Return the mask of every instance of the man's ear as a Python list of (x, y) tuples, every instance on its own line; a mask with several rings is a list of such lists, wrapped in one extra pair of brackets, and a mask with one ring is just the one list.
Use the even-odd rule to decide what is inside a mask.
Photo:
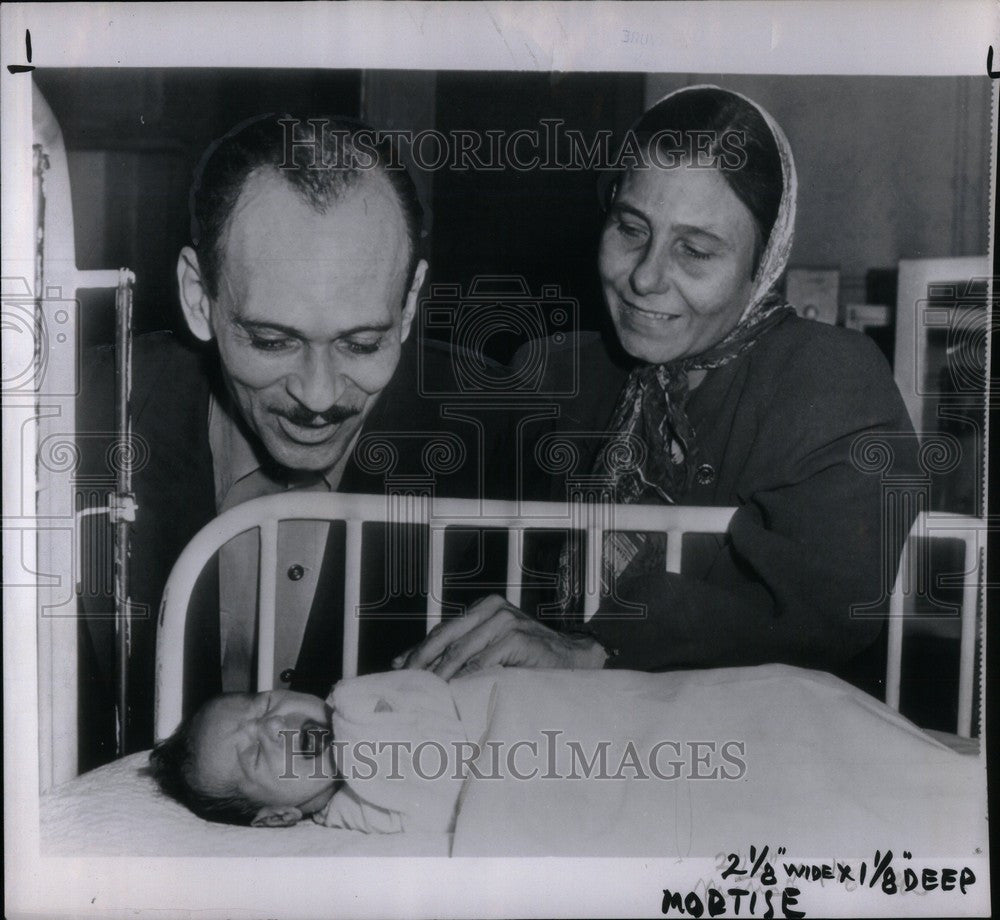
[(197, 254), (192, 247), (184, 246), (179, 255), (177, 265), (177, 276), (182, 310), (190, 330), (199, 340), (207, 342), (213, 338), (211, 322), (211, 299), (205, 287)]
[(419, 293), (424, 281), (428, 267), (427, 260), (421, 259), (417, 264), (404, 306), (401, 326), (400, 341), (405, 342), (409, 335), (416, 310)]
[(252, 827), (286, 827), (295, 825), (303, 818), (303, 814), (299, 808), (294, 806), (264, 806), (258, 812), (251, 822)]

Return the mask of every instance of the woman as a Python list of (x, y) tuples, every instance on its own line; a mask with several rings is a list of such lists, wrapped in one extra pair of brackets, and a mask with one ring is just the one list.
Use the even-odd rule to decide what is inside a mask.
[[(431, 668), (443, 676), (495, 664), (546, 667), (619, 667), (643, 670), (746, 665), (777, 661), (831, 670), (864, 683), (853, 668), (882, 632), (880, 617), (856, 615), (882, 598), (910, 518), (891, 528), (883, 526), (883, 480), (855, 461), (867, 438), (891, 445), (893, 477), (916, 469), (916, 441), (887, 364), (871, 341), (859, 334), (799, 318), (773, 291), (791, 252), (797, 181), (789, 143), (773, 119), (749, 99), (715, 87), (692, 87), (671, 94), (652, 107), (632, 129), (643, 161), (621, 172), (608, 188), (598, 267), (617, 346), (608, 349), (598, 336), (580, 336), (561, 351), (551, 347), (546, 392), (565, 392), (574, 364), (580, 369), (577, 394), (564, 402), (548, 430), (532, 430), (524, 453), (526, 497), (566, 500), (566, 477), (547, 475), (537, 459), (544, 439), (561, 433), (584, 440), (585, 465), (615, 501), (738, 507), (726, 538), (701, 538), (683, 577), (664, 572), (662, 538), (641, 534), (611, 535), (605, 541), (605, 594), (598, 612), (583, 629), (552, 629), (494, 596), (475, 605), (464, 618), (444, 623), (397, 665)], [(578, 547), (564, 544), (558, 561), (563, 610), (574, 608)]]

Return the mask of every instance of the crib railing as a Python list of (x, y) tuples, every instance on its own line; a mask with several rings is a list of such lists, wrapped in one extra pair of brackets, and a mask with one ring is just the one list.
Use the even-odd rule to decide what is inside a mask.
[[(429, 529), (427, 630), (440, 622), (445, 536), (449, 527), (508, 530), (507, 599), (516, 606), (521, 601), (521, 565), (525, 534), (533, 530), (576, 530), (586, 534), (584, 619), (594, 615), (600, 600), (600, 572), (604, 533), (613, 530), (655, 532), (667, 534), (666, 571), (681, 573), (682, 537), (688, 533), (725, 533), (736, 510), (732, 508), (483, 501), (472, 499), (432, 499), (428, 496), (286, 493), (250, 501), (223, 514), (204, 528), (182, 552), (167, 583), (161, 608), (157, 642), (155, 736), (166, 738), (181, 721), (185, 624), (189, 600), (205, 564), (227, 541), (256, 528), (260, 535), (257, 687), (267, 690), (273, 686), (278, 529), (280, 520), (344, 521), (346, 527), (344, 629), (341, 672), (347, 677), (357, 673), (362, 546), (362, 528), (367, 521), (422, 526)], [(906, 541), (890, 601), (885, 702), (899, 710), (904, 623), (914, 612), (916, 599), (934, 591), (921, 539), (960, 539), (965, 546), (963, 571), (937, 578), (961, 587), (961, 618), (958, 735), (971, 735), (977, 627), (981, 578), (980, 555), (986, 532), (983, 520), (970, 517), (924, 512), (918, 516)]]
[[(59, 123), (36, 85), (32, 87), (32, 107), (34, 163), (34, 263), (32, 327), (36, 342), (34, 385), (37, 405), (45, 409), (35, 413), (38, 482), (35, 513), (37, 522), (73, 522), (69, 532), (77, 547), (83, 518), (96, 514), (108, 514), (114, 533), (114, 569), (117, 749), (124, 752), (127, 703), (126, 682), (131, 623), (127, 562), (130, 530), (135, 514), (132, 480), (133, 448), (130, 417), (132, 297), (135, 275), (127, 269), (78, 269), (68, 159)], [(82, 572), (78, 551), (67, 557), (62, 524), (56, 530), (38, 526), (37, 567), (40, 588), (38, 628), (39, 694), (48, 702), (39, 708), (40, 782), (44, 789), (77, 773), (77, 733), (66, 728), (77, 723), (78, 672), (77, 667), (78, 622), (75, 613), (76, 599), (70, 595), (70, 611), (64, 581), (69, 572)], [(77, 297), (81, 290), (115, 290), (116, 349), (115, 398), (117, 443), (114, 455), (113, 483), (107, 504), (78, 511), (73, 477), (75, 465), (61, 462), (61, 457), (79, 454), (68, 433), (76, 431), (76, 398), (79, 388), (81, 321)]]
[(448, 527), (504, 529), (508, 532), (507, 599), (516, 606), (521, 602), (521, 563), (526, 532), (542, 530), (582, 531), (586, 535), (584, 620), (597, 611), (603, 534), (613, 530), (656, 532), (667, 535), (666, 571), (680, 573), (682, 540), (685, 533), (724, 533), (736, 509), (728, 508), (489, 501), (472, 499), (432, 499), (428, 496), (286, 493), (254, 500), (227, 511), (204, 528), (184, 550), (173, 569), (163, 594), (157, 640), (155, 736), (166, 738), (181, 721), (185, 624), (189, 599), (205, 564), (226, 542), (247, 531), (259, 529), (260, 542), (257, 687), (268, 690), (273, 684), (278, 525), (281, 520), (344, 521), (346, 527), (344, 625), (342, 672), (347, 677), (357, 673), (360, 620), (355, 614), (360, 604), (362, 528), (368, 522), (423, 526), (429, 529), (427, 630), (440, 622), (445, 538)]

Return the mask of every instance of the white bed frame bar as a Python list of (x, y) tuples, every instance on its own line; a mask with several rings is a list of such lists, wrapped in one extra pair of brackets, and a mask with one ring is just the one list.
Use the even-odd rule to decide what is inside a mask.
[[(204, 528), (181, 554), (167, 583), (161, 608), (157, 646), (155, 737), (166, 738), (181, 722), (184, 633), (188, 602), (200, 573), (211, 556), (229, 540), (256, 527), (260, 530), (258, 688), (269, 689), (273, 685), (278, 524), (282, 519), (345, 521), (346, 529), (344, 631), (342, 674), (356, 675), (360, 621), (354, 613), (360, 604), (361, 538), (364, 522), (391, 522), (430, 528), (428, 572), (427, 630), (440, 623), (445, 531), (449, 527), (501, 528), (508, 530), (507, 600), (520, 605), (522, 553), (525, 531), (541, 529), (582, 529), (587, 535), (585, 621), (595, 613), (599, 602), (598, 574), (605, 531), (628, 530), (667, 533), (666, 571), (679, 573), (684, 533), (724, 533), (736, 509), (722, 508), (508, 502), (404, 496), (285, 494), (254, 500), (225, 513)], [(917, 538), (961, 539), (965, 546), (963, 571), (950, 576), (962, 582), (958, 735), (971, 736), (978, 614), (981, 589), (981, 556), (986, 534), (985, 521), (970, 517), (924, 512), (917, 517), (906, 541), (890, 601), (886, 685), (886, 703), (898, 711), (899, 704), (904, 618), (912, 614), (912, 599), (928, 576), (914, 547)]]
[[(117, 341), (130, 345), (131, 287), (135, 277), (127, 269), (87, 270), (77, 269), (72, 203), (67, 157), (59, 123), (37, 88), (32, 86), (33, 139), (36, 153), (35, 206), (36, 275), (33, 290), (38, 328), (48, 335), (39, 342), (52, 353), (44, 355), (37, 379), (37, 445), (56, 443), (55, 451), (66, 450), (76, 431), (75, 401), (81, 357), (73, 345), (79, 341), (78, 292), (85, 289), (116, 289)], [(43, 788), (77, 775), (78, 618), (71, 580), (81, 572), (77, 551), (81, 516), (110, 512), (116, 529), (115, 597), (121, 615), (116, 618), (117, 656), (124, 660), (128, 643), (127, 532), (132, 513), (113, 501), (110, 506), (76, 511), (71, 468), (54, 468), (43, 461), (37, 465), (37, 553), (39, 580), (38, 625), (40, 775)], [(117, 693), (118, 744), (122, 745), (125, 704), (124, 667), (120, 666)], [(123, 450), (117, 492), (130, 491), (131, 464)], [(129, 444), (129, 415), (127, 402), (118, 402), (119, 434)], [(130, 358), (120, 346), (118, 375), (128, 376)], [(56, 343), (69, 342), (71, 347), (55, 347)]]
[[(597, 583), (604, 532), (615, 529), (666, 533), (668, 540), (666, 571), (680, 573), (682, 540), (684, 533), (724, 533), (736, 509), (718, 508), (516, 502), (400, 496), (298, 493), (285, 493), (251, 501), (230, 510), (206, 526), (182, 552), (167, 583), (161, 608), (157, 642), (155, 737), (166, 738), (181, 722), (184, 633), (188, 601), (205, 563), (226, 541), (256, 527), (260, 529), (258, 689), (270, 689), (273, 679), (278, 524), (280, 520), (322, 520), (346, 522), (344, 631), (342, 671), (345, 677), (356, 675), (360, 622), (354, 613), (360, 605), (361, 536), (364, 522), (388, 522), (429, 527), (427, 630), (440, 623), (445, 531), (449, 527), (507, 529), (508, 535), (507, 600), (517, 606), (521, 599), (521, 561), (525, 531), (543, 529), (583, 530), (587, 535), (586, 584), (589, 588)], [(584, 616), (587, 620), (598, 610), (599, 590), (586, 591)]]

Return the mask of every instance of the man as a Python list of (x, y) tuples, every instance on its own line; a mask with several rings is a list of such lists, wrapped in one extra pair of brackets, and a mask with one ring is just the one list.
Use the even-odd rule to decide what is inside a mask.
[[(476, 427), (443, 418), (438, 401), (421, 396), (421, 386), (439, 393), (451, 378), (450, 353), (427, 343), (419, 357), (410, 333), (427, 264), (420, 254), (422, 213), (411, 178), (393, 161), (391, 149), (366, 144), (358, 126), (334, 120), (266, 116), (237, 127), (207, 152), (191, 194), (195, 244), (180, 251), (177, 272), (182, 313), (200, 349), (188, 348), (166, 333), (140, 337), (134, 346), (133, 429), (137, 446), (149, 458), (134, 474), (138, 513), (132, 534), (130, 569), (133, 615), (129, 675), (128, 751), (151, 745), (156, 618), (164, 583), (180, 552), (195, 533), (218, 514), (244, 501), (289, 489), (382, 493), (389, 487), (385, 472), (365, 463), (355, 448), (369, 436), (401, 437), (397, 475), (427, 474), (415, 439), (462, 438), (465, 462), (442, 484), (449, 495), (480, 495), (482, 449)], [(335, 679), (341, 632), (343, 533), (324, 524), (294, 522), (281, 526), (276, 673), (279, 686), (324, 694)], [(185, 703), (190, 707), (217, 690), (251, 689), (255, 671), (256, 537), (230, 543), (206, 573), (188, 622)], [(84, 615), (81, 737), (94, 739), (90, 750), (81, 752), (84, 769), (113, 755), (113, 627), (107, 595), (85, 588), (81, 600)], [(106, 348), (87, 361), (79, 424), (81, 433), (113, 431), (113, 354)], [(361, 671), (387, 668), (392, 656), (423, 635), (422, 617), (396, 618), (362, 624)], [(412, 583), (406, 597), (372, 584), (362, 596), (391, 613), (423, 611), (422, 585)], [(81, 472), (101, 472), (105, 453), (100, 448), (84, 455)]]

